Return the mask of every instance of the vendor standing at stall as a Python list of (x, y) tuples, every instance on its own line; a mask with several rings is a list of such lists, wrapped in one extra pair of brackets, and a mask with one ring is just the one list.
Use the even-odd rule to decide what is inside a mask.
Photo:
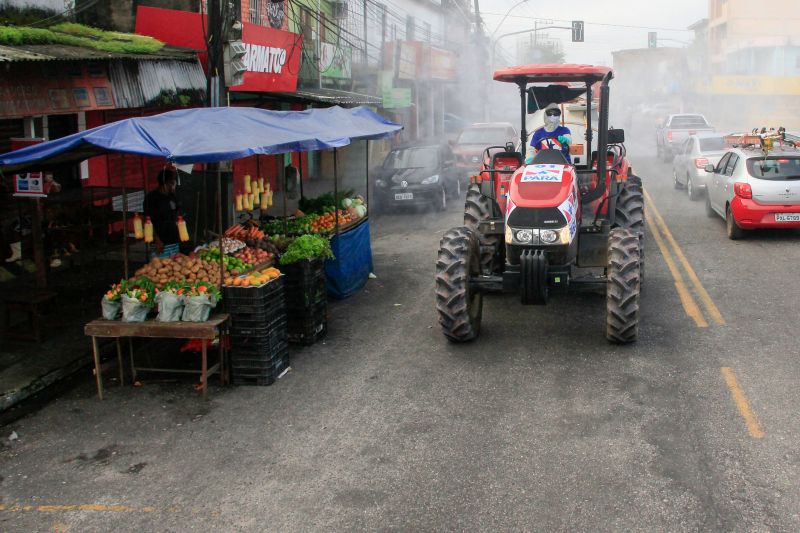
[(163, 258), (172, 256), (180, 252), (180, 243), (179, 232), (177, 223), (181, 208), (176, 194), (177, 184), (177, 174), (174, 169), (165, 167), (157, 175), (158, 188), (148, 193), (144, 201), (144, 212), (153, 224), (156, 254)]

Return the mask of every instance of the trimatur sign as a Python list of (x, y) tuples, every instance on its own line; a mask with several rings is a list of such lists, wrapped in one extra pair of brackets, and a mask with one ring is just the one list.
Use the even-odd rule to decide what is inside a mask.
[[(302, 36), (291, 32), (244, 22), (242, 32), (242, 40), (247, 50), (244, 60), (247, 67), (242, 85), (228, 88), (233, 91), (252, 92), (296, 92), (302, 52)], [(202, 28), (207, 28), (207, 17), (203, 14), (173, 10), (140, 6), (137, 9), (136, 32), (143, 35), (148, 35), (172, 45), (192, 48), (198, 51), (202, 63), (206, 47)]]

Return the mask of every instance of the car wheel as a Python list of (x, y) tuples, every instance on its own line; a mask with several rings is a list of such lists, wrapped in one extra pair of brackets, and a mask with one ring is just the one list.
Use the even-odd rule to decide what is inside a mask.
[(730, 206), (726, 210), (726, 224), (727, 234), (728, 238), (732, 240), (736, 240), (740, 239), (744, 237), (744, 230), (741, 229), (736, 222), (732, 213)]
[(687, 192), (688, 196), (691, 201), (697, 201), (700, 197), (700, 193), (697, 189), (693, 184), (690, 176), (687, 176), (687, 180), (686, 184)]
[(673, 183), (674, 189), (681, 189), (682, 187), (678, 180), (677, 172), (673, 169)]
[(436, 211), (445, 211), (447, 207), (447, 196), (446, 189), (443, 185), (440, 192), (440, 198), (436, 202)]

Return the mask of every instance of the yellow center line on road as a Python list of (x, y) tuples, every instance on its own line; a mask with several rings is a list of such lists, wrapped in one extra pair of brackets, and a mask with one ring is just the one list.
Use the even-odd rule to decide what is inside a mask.
[(686, 314), (695, 321), (696, 325), (701, 328), (707, 328), (708, 324), (697, 303), (686, 286), (681, 273), (677, 267), (669, 250), (665, 244), (657, 225), (653, 224), (649, 228), (652, 233), (670, 272), (675, 281), (675, 286)]
[(730, 391), (732, 397), (741, 415), (744, 419), (750, 435), (754, 438), (760, 439), (766, 436), (760, 425), (755, 414), (750, 407), (745, 394), (741, 388), (732, 369), (728, 367), (722, 367), (721, 372)]
[(654, 215), (654, 220), (664, 234), (667, 240), (671, 245), (675, 253), (685, 270), (695, 290), (708, 314), (717, 325), (725, 325), (726, 323), (721, 313), (702, 284), (699, 278), (669, 229), (648, 192), (644, 189), (644, 195), (650, 210)]

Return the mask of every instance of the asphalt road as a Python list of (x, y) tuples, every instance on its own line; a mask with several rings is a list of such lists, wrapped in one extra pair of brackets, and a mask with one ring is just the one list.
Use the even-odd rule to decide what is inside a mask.
[(604, 341), (604, 297), (590, 294), (559, 295), (547, 307), (522, 307), (514, 296), (487, 298), (481, 338), (467, 345), (449, 344), (439, 332), (433, 301), (434, 261), (441, 233), (460, 222), (460, 204), (443, 213), (394, 214), (372, 220), (376, 279), (356, 297), (331, 304), (328, 340), (294, 354), (291, 373), (271, 388), (215, 388), (206, 404), (184, 384), (147, 383), (141, 389), (109, 387), (106, 401), (96, 401), (90, 381), (4, 430), (0, 464), (0, 531), (330, 531), (343, 530), (800, 531), (800, 419), (797, 415), (800, 369), (797, 337), (799, 233), (761, 232), (737, 243), (726, 239), (723, 220), (707, 219), (701, 204), (672, 189), (669, 167), (650, 158), (630, 156), (652, 201), (648, 206), (647, 269), (640, 342), (619, 348)]

